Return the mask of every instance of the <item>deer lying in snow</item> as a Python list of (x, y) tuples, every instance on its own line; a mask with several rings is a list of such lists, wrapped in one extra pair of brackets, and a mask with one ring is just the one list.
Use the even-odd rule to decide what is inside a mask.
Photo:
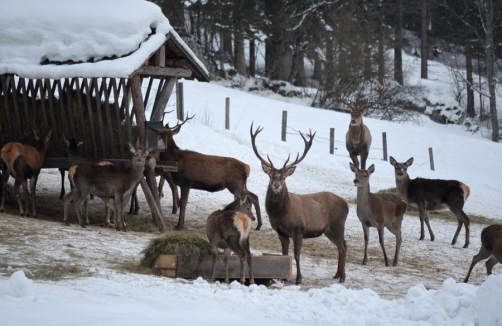
[(251, 228), (251, 224), (255, 219), (251, 211), (251, 206), (246, 193), (241, 196), (236, 196), (235, 201), (228, 205), (222, 210), (215, 211), (209, 216), (206, 225), (206, 233), (211, 246), (212, 259), (211, 280), (214, 281), (215, 275), (216, 260), (218, 253), (218, 248), (224, 249), (225, 282), (229, 284), (228, 265), (228, 259), (232, 250), (239, 257), (241, 265), (240, 270), (240, 280), (241, 284), (245, 283), (245, 275), (244, 267), (246, 261), (249, 269), (249, 280), (250, 284), (254, 284), (254, 280), (252, 262), (252, 258), (249, 245), (249, 236)]
[(451, 245), (455, 244), (461, 229), (465, 224), (466, 236), (465, 243), (463, 248), (467, 248), (469, 244), (469, 239), (470, 231), (469, 227), (470, 223), (469, 217), (463, 212), (463, 207), (470, 193), (470, 188), (461, 182), (454, 180), (445, 180), (416, 178), (411, 180), (407, 172), (407, 168), (413, 164), (413, 157), (403, 163), (399, 163), (392, 157), (390, 157), (390, 163), (394, 166), (395, 172), (396, 185), (397, 189), (401, 195), (411, 207), (418, 208), (420, 216), (421, 228), (421, 233), (420, 240), (424, 240), (424, 220), (428, 228), (432, 242), (435, 238), (429, 223), (429, 211), (435, 211), (448, 208), (454, 214), (458, 221), (458, 226)]
[(85, 224), (82, 219), (81, 204), (90, 193), (103, 199), (108, 198), (114, 200), (115, 226), (117, 230), (126, 231), (123, 216), (123, 203), (125, 198), (130, 195), (134, 188), (139, 182), (143, 176), (145, 160), (151, 149), (142, 150), (141, 148), (136, 149), (129, 143), (131, 153), (132, 151), (133, 155), (128, 166), (124, 167), (117, 165), (101, 165), (85, 164), (78, 166), (73, 177), (74, 183), (74, 187), (71, 192), (64, 197), (64, 222), (68, 225), (68, 211), (69, 205), (72, 199), (74, 200), (78, 219), (81, 226), (85, 228)]
[(345, 223), (349, 209), (347, 201), (330, 192), (322, 192), (304, 195), (289, 193), (285, 180), (294, 173), (296, 166), (304, 159), (312, 144), (315, 134), (309, 133), (309, 142), (300, 132), (305, 144), (304, 152), (300, 159), (298, 154), (296, 160), (288, 165), (289, 156), (281, 169), (275, 168), (269, 158), (266, 162), (259, 154), (255, 142), (256, 136), (264, 129), (259, 127), (253, 134), (252, 125), (250, 131), (253, 149), (257, 158), (261, 161), (263, 170), (270, 178), (266, 196), (266, 208), (272, 228), (277, 232), (282, 246), (282, 255), (288, 255), (290, 238), (294, 241), (294, 256), (296, 261), (297, 271), (296, 283), (301, 285), (302, 279), (300, 268), (300, 254), (304, 238), (312, 238), (326, 235), (330, 241), (336, 245), (339, 253), (338, 268), (334, 278), (339, 278), (340, 282), (344, 282), (345, 278), (346, 246), (344, 235)]
[(399, 257), (400, 247), (402, 242), (401, 233), (401, 226), (404, 213), (406, 209), (406, 202), (398, 196), (391, 194), (375, 194), (370, 192), (369, 179), (375, 169), (373, 164), (366, 170), (357, 168), (354, 164), (350, 163), (350, 168), (355, 174), (354, 184), (357, 188), (357, 214), (363, 228), (364, 236), (364, 256), (362, 264), (366, 266), (367, 260), (367, 251), (369, 236), (369, 227), (376, 227), (378, 231), (379, 241), (383, 251), (385, 264), (388, 268), (389, 264), (384, 245), (384, 229), (385, 227), (396, 236), (396, 247), (393, 266), (397, 266)]
[[(379, 95), (378, 99), (370, 99), (365, 105), (358, 109), (355, 105), (351, 103), (344, 97), (343, 92), (350, 84), (345, 86), (340, 86), (340, 81), (338, 81), (337, 86), (340, 90), (340, 98), (343, 103), (347, 105), (350, 109), (351, 121), (350, 119), (349, 129), (346, 134), (346, 147), (349, 153), (349, 155), (354, 165), (359, 168), (365, 169), (368, 155), (372, 140), (371, 134), (369, 129), (363, 122), (362, 116), (374, 105), (380, 101), (386, 89), (385, 83), (381, 85), (377, 82)], [(359, 163), (357, 156), (360, 156), (361, 160), (361, 167)]]
[[(0, 158), (2, 162), (3, 189), (2, 194), (2, 200), (0, 208), (0, 212), (4, 212), (4, 206), (9, 176), (12, 176), (15, 180), (14, 186), (15, 194), (19, 207), (20, 216), (29, 215), (28, 201), (29, 195), (27, 184), (27, 179), (30, 179), (30, 188), (32, 200), (33, 212), (33, 217), (36, 217), (36, 186), (39, 174), (44, 161), (51, 135), (51, 130), (43, 137), (38, 130), (34, 129), (36, 141), (34, 145), (27, 145), (16, 142), (10, 142), (4, 145), (1, 151)], [(22, 185), (25, 195), (25, 209), (24, 211), (20, 195), (20, 186)]]
[(492, 225), (483, 229), (481, 233), (481, 247), (478, 254), (474, 256), (466, 277), (464, 282), (467, 283), (472, 270), (475, 265), (480, 261), (487, 258), (491, 258), (486, 261), (486, 265), (487, 275), (492, 275), (492, 268), (498, 263), (502, 263), (502, 225)]

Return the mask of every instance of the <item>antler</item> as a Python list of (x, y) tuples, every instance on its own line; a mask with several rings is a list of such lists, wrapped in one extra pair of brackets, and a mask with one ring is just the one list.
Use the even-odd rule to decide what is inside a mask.
[(179, 128), (183, 125), (188, 121), (192, 119), (195, 115), (195, 114), (190, 117), (189, 119), (188, 114), (188, 112), (186, 116), (186, 117), (181, 124), (177, 123), (176, 126), (172, 127), (173, 128), (169, 127), (169, 123), (167, 123), (166, 128), (168, 128), (172, 130)]
[(351, 103), (346, 100), (343, 95), (343, 92), (351, 85), (354, 80), (354, 79), (347, 84), (343, 86), (340, 85), (340, 80), (341, 80), (340, 78), (337, 82), (337, 87), (340, 91), (340, 98), (342, 102), (348, 106), (352, 110), (357, 110), (355, 106)]
[(367, 104), (363, 106), (360, 110), (360, 111), (364, 111), (368, 109), (377, 103), (382, 99), (383, 95), (387, 89), (387, 86), (384, 79), (383, 81), (383, 85), (381, 85), (377, 80), (376, 82), (378, 90), (379, 95), (377, 99), (376, 100), (373, 98), (369, 100), (368, 100)]
[(163, 123), (165, 115), (174, 111), (175, 110), (170, 110), (172, 111), (164, 111), (162, 116), (162, 120), (161, 120)]
[(273, 164), (270, 159), (268, 155), (267, 156), (268, 162), (266, 161), (260, 156), (256, 147), (255, 141), (256, 137), (263, 129), (263, 127), (258, 126), (254, 134), (252, 130), (254, 122), (252, 122), (250, 129), (250, 133), (252, 142), (252, 146), (255, 154), (260, 161), (267, 166), (271, 168), (274, 168)]
[(299, 154), (298, 152), (297, 157), (294, 162), (293, 162), (288, 165), (286, 165), (289, 160), (289, 155), (283, 167), (283, 170), (286, 170), (300, 163), (305, 157), (307, 153), (310, 149), (312, 145), (314, 137), (316, 133), (316, 131), (313, 135), (310, 129), (309, 131), (309, 141), (307, 141), (303, 134), (299, 132), (304, 141), (305, 145), (304, 151), (303, 155), (299, 158)]

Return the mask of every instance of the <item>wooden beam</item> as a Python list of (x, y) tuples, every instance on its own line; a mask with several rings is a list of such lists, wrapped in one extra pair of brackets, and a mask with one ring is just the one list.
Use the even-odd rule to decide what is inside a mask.
[(155, 104), (151, 114), (150, 121), (162, 121), (163, 113), (170, 98), (172, 94), (177, 78), (175, 77), (168, 77), (163, 87), (159, 97)]
[(160, 67), (165, 67), (165, 45), (162, 45), (157, 51), (155, 54), (154, 59), (154, 65)]
[(88, 113), (90, 125), (91, 134), (91, 138), (93, 147), (94, 157), (96, 158), (98, 157), (98, 153), (95, 134), (94, 123), (92, 108), (92, 103), (91, 99), (93, 88), (93, 80), (91, 80), (91, 84), (89, 88), (89, 86), (87, 78), (83, 78), (83, 82), (82, 84), (86, 94), (87, 106)]
[(165, 64), (167, 67), (176, 68), (183, 68), (188, 69), (189, 67), (189, 61), (186, 59), (167, 59), (165, 60)]
[(109, 102), (110, 90), (111, 89), (107, 87), (107, 78), (103, 76), (102, 81), (102, 85), (104, 94), (105, 102), (105, 111), (108, 129), (111, 152), (112, 157), (116, 157), (115, 142), (113, 131), (113, 127), (112, 123), (110, 107)]
[(119, 137), (120, 153), (121, 157), (125, 156), (124, 150), (123, 129), (121, 122), (120, 115), (119, 99), (120, 90), (117, 86), (116, 80), (115, 78), (111, 78), (111, 85), (113, 90), (114, 98), (115, 114), (117, 129)]
[(140, 144), (144, 145), (145, 133), (145, 119), (146, 121), (143, 102), (142, 96), (140, 75), (137, 74), (130, 78), (133, 103), (133, 108), (135, 113), (137, 129), (138, 129), (138, 135), (140, 142)]
[(141, 74), (159, 77), (182, 77), (187, 78), (192, 76), (192, 72), (190, 69), (178, 68), (159, 67), (149, 66), (144, 66), (135, 71), (134, 74)]

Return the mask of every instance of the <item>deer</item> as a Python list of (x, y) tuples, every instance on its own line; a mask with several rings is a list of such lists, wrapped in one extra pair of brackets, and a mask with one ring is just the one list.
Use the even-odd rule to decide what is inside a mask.
[(229, 283), (228, 262), (229, 256), (232, 251), (238, 255), (240, 259), (240, 283), (245, 284), (245, 263), (247, 262), (249, 270), (249, 284), (255, 284), (254, 280), (252, 262), (252, 257), (249, 244), (249, 236), (251, 229), (251, 225), (255, 218), (252, 213), (251, 208), (251, 204), (248, 200), (247, 193), (245, 193), (240, 196), (236, 196), (234, 201), (226, 206), (223, 210), (219, 210), (212, 213), (208, 218), (206, 224), (206, 233), (210, 244), (212, 257), (211, 278), (213, 282), (215, 278), (215, 272), (218, 249), (224, 249), (225, 283)]
[[(161, 161), (176, 161), (178, 165), (178, 172), (168, 172), (164, 173), (164, 177), (168, 180), (170, 173), (174, 185), (179, 186), (181, 193), (179, 205), (180, 210), (178, 223), (174, 229), (181, 230), (184, 226), (185, 215), (190, 189), (196, 189), (211, 192), (219, 191), (226, 189), (235, 196), (240, 196), (246, 192), (248, 199), (255, 208), (258, 222), (255, 230), (260, 230), (262, 223), (258, 196), (248, 190), (246, 184), (250, 171), (249, 165), (234, 158), (202, 154), (194, 151), (180, 149), (175, 142), (173, 136), (179, 133), (180, 129), (185, 123), (193, 118), (187, 115), (182, 123), (178, 123), (173, 128), (166, 124), (167, 132), (164, 141), (166, 145), (166, 150), (159, 155)], [(173, 190), (173, 202), (175, 196)]]
[[(14, 186), (15, 192), (15, 196), (17, 200), (19, 208), (19, 214), (22, 216), (29, 216), (29, 210), (28, 205), (29, 197), (29, 193), (27, 185), (27, 179), (30, 179), (30, 189), (32, 200), (32, 216), (37, 217), (36, 206), (36, 187), (38, 179), (46, 154), (51, 136), (51, 129), (43, 136), (35, 127), (34, 132), (36, 141), (34, 145), (29, 145), (16, 142), (10, 142), (4, 145), (1, 150), (0, 158), (2, 162), (3, 189), (2, 194), (2, 200), (0, 208), (0, 212), (4, 212), (4, 207), (8, 180), (11, 175), (15, 180)], [(25, 195), (25, 209), (23, 209), (22, 201), (20, 195), (20, 188), (22, 185)]]
[[(369, 150), (371, 146), (372, 138), (369, 128), (363, 123), (362, 117), (368, 110), (370, 108), (380, 101), (387, 88), (384, 81), (383, 86), (377, 82), (378, 91), (379, 95), (378, 99), (369, 99), (366, 104), (359, 108), (358, 108), (344, 97), (343, 93), (350, 84), (344, 86), (340, 86), (340, 80), (338, 80), (337, 86), (340, 90), (340, 98), (342, 102), (350, 108), (350, 114), (351, 118), (348, 130), (346, 134), (346, 148), (353, 163), (356, 167), (364, 169), (366, 168), (366, 162), (369, 154)], [(360, 156), (361, 161), (361, 165), (359, 164), (358, 156)]]
[(81, 205), (90, 193), (103, 199), (106, 198), (113, 199), (113, 209), (115, 213), (115, 227), (117, 231), (127, 231), (123, 217), (123, 207), (124, 198), (130, 195), (134, 188), (140, 181), (143, 176), (145, 160), (152, 148), (144, 150), (140, 148), (135, 149), (129, 142), (130, 150), (133, 154), (128, 166), (124, 167), (119, 165), (106, 165), (84, 164), (78, 166), (73, 176), (74, 187), (69, 194), (65, 195), (64, 200), (64, 223), (69, 226), (68, 217), (68, 211), (70, 202), (74, 200), (78, 219), (80, 226), (85, 228), (86, 226), (82, 218)]
[(263, 159), (258, 152), (256, 145), (256, 137), (264, 128), (258, 127), (254, 133), (252, 123), (250, 130), (252, 145), (255, 154), (261, 162), (262, 169), (269, 177), (269, 182), (266, 194), (265, 206), (272, 227), (277, 233), (282, 246), (282, 255), (288, 255), (290, 239), (293, 239), (294, 249), (294, 255), (297, 270), (296, 279), (296, 284), (302, 284), (302, 276), (300, 266), (300, 255), (304, 238), (311, 238), (320, 237), (323, 233), (338, 249), (338, 268), (334, 277), (342, 284), (345, 280), (345, 269), (347, 245), (344, 238), (345, 224), (349, 210), (348, 201), (330, 192), (322, 192), (300, 195), (288, 192), (285, 179), (294, 173), (297, 165), (305, 158), (312, 145), (315, 134), (309, 133), (309, 140), (300, 132), (305, 145), (303, 154), (299, 158), (299, 153), (294, 161), (288, 164), (290, 157), (286, 160), (282, 168), (276, 169), (268, 156), (268, 162)]
[(396, 248), (393, 263), (393, 267), (398, 265), (400, 249), (402, 241), (401, 232), (401, 227), (403, 218), (407, 205), (405, 201), (399, 196), (391, 194), (375, 194), (370, 192), (370, 187), (369, 180), (375, 169), (373, 163), (367, 170), (357, 168), (353, 163), (349, 163), (351, 169), (355, 174), (354, 184), (357, 188), (357, 215), (363, 227), (364, 239), (364, 257), (361, 265), (366, 265), (368, 259), (367, 252), (369, 237), (369, 228), (373, 227), (377, 228), (380, 243), (384, 257), (385, 266), (389, 268), (389, 264), (384, 245), (384, 228), (387, 228), (396, 238)]
[(434, 241), (435, 237), (429, 222), (429, 211), (435, 211), (448, 209), (454, 214), (458, 221), (458, 226), (453, 239), (450, 245), (455, 245), (463, 224), (465, 226), (466, 234), (465, 243), (463, 248), (467, 248), (469, 244), (470, 227), (470, 220), (463, 210), (463, 207), (470, 193), (470, 188), (463, 183), (456, 180), (449, 180), (416, 178), (411, 180), (407, 171), (408, 167), (412, 165), (413, 161), (413, 157), (403, 163), (399, 163), (391, 156), (389, 160), (395, 171), (395, 177), (397, 190), (406, 201), (409, 206), (419, 210), (421, 229), (421, 235), (419, 240), (424, 240), (424, 220), (430, 235), (430, 240)]
[(467, 283), (473, 268), (479, 261), (489, 258), (485, 263), (487, 272), (487, 275), (491, 275), (493, 267), (498, 263), (502, 263), (502, 225), (495, 224), (484, 228), (481, 233), (481, 247), (477, 255), (473, 256), (472, 262), (468, 271), (468, 273), (463, 283)]

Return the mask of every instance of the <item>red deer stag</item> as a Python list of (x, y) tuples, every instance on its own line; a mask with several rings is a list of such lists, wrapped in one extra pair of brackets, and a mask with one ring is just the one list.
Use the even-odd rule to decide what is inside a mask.
[[(349, 153), (349, 155), (354, 165), (359, 168), (366, 169), (366, 161), (368, 157), (372, 139), (371, 134), (367, 126), (364, 125), (362, 117), (371, 107), (380, 101), (386, 89), (385, 82), (382, 86), (377, 82), (379, 95), (378, 99), (369, 99), (365, 105), (358, 109), (355, 105), (351, 103), (344, 97), (343, 92), (350, 84), (342, 87), (339, 79), (337, 85), (340, 90), (340, 98), (342, 102), (350, 108), (350, 112), (351, 118), (348, 131), (346, 134), (346, 147)], [(357, 157), (360, 156), (361, 160), (361, 166)]]
[[(169, 172), (175, 185), (180, 187), (181, 191), (179, 220), (176, 229), (178, 230), (182, 229), (184, 225), (185, 213), (190, 189), (195, 189), (213, 192), (228, 189), (233, 195), (238, 197), (247, 192), (249, 202), (254, 205), (256, 211), (258, 222), (256, 230), (260, 229), (262, 225), (258, 196), (246, 189), (246, 182), (250, 172), (250, 166), (234, 158), (208, 155), (203, 154), (193, 151), (183, 150), (178, 147), (175, 142), (173, 136), (177, 134), (183, 125), (192, 118), (187, 116), (183, 122), (171, 128), (168, 123), (165, 127), (169, 129), (165, 140), (166, 146), (166, 150), (160, 153), (160, 161), (176, 161), (178, 165), (178, 172)], [(170, 176), (165, 175), (166, 179)]]
[(206, 225), (206, 233), (210, 243), (212, 256), (211, 280), (214, 281), (215, 277), (215, 271), (218, 252), (218, 248), (224, 249), (225, 282), (229, 284), (228, 265), (228, 259), (232, 251), (238, 255), (240, 259), (240, 280), (241, 284), (245, 284), (245, 262), (247, 262), (249, 270), (249, 280), (250, 284), (254, 284), (254, 280), (252, 264), (252, 257), (249, 245), (249, 236), (251, 228), (251, 224), (255, 219), (252, 213), (250, 204), (245, 193), (240, 197), (236, 197), (234, 201), (228, 205), (222, 210), (215, 211), (209, 216)]
[[(32, 199), (33, 213), (33, 217), (36, 217), (36, 186), (39, 174), (44, 161), (51, 135), (51, 130), (43, 137), (38, 130), (34, 129), (36, 141), (34, 145), (26, 145), (16, 142), (10, 142), (4, 145), (1, 151), (0, 158), (2, 162), (3, 187), (2, 196), (2, 200), (0, 208), (0, 212), (4, 212), (4, 206), (8, 180), (11, 175), (15, 180), (14, 186), (15, 194), (19, 207), (20, 216), (29, 215), (28, 200), (29, 194), (27, 184), (27, 179), (30, 179), (30, 190)], [(25, 195), (25, 205), (26, 209), (24, 211), (20, 195), (20, 186), (22, 185)]]
[(253, 123), (250, 130), (253, 149), (256, 156), (261, 162), (263, 171), (268, 175), (270, 179), (266, 195), (266, 209), (272, 227), (277, 233), (281, 243), (283, 255), (288, 255), (290, 238), (293, 239), (294, 249), (297, 271), (296, 283), (301, 285), (302, 279), (300, 267), (300, 255), (304, 238), (312, 238), (326, 235), (329, 240), (337, 246), (339, 254), (337, 271), (334, 278), (339, 278), (340, 283), (345, 281), (346, 245), (344, 235), (345, 223), (349, 209), (347, 201), (330, 192), (324, 192), (302, 195), (289, 193), (286, 184), (286, 178), (294, 173), (296, 166), (304, 159), (312, 144), (315, 134), (309, 133), (309, 141), (299, 132), (305, 143), (304, 153), (299, 159), (299, 153), (295, 161), (289, 164), (289, 156), (281, 169), (275, 168), (269, 157), (267, 163), (259, 154), (255, 142), (257, 135), (264, 129), (259, 127), (253, 134)]
[(498, 263), (502, 263), (502, 225), (492, 225), (483, 229), (481, 233), (481, 247), (478, 254), (474, 256), (467, 275), (464, 282), (467, 283), (472, 270), (475, 265), (480, 261), (487, 258), (491, 258), (486, 261), (486, 265), (487, 275), (492, 275), (492, 268)]
[(106, 198), (113, 199), (113, 209), (115, 213), (115, 226), (117, 230), (126, 231), (123, 216), (124, 204), (124, 200), (133, 190), (143, 176), (145, 160), (151, 149), (142, 150), (141, 148), (136, 149), (130, 144), (130, 151), (134, 154), (127, 167), (116, 165), (105, 165), (83, 164), (78, 166), (73, 176), (74, 187), (71, 192), (64, 197), (64, 220), (65, 224), (69, 224), (68, 219), (68, 211), (69, 205), (72, 199), (74, 200), (78, 219), (81, 226), (85, 228), (86, 226), (82, 219), (81, 204), (90, 193), (103, 199)]
[(451, 245), (455, 244), (462, 227), (465, 224), (466, 235), (464, 248), (468, 248), (470, 231), (469, 227), (470, 223), (469, 217), (463, 212), (463, 207), (470, 193), (470, 188), (463, 183), (455, 180), (445, 180), (418, 178), (411, 180), (406, 169), (413, 164), (413, 157), (403, 163), (398, 163), (391, 155), (390, 162), (394, 167), (395, 171), (396, 187), (399, 192), (410, 206), (419, 210), (421, 226), (421, 235), (419, 240), (424, 240), (424, 220), (428, 228), (432, 242), (435, 238), (429, 223), (429, 211), (433, 211), (442, 210), (448, 208), (456, 217), (458, 221), (458, 226)]
[(389, 264), (384, 245), (384, 228), (386, 227), (396, 238), (396, 247), (393, 266), (397, 266), (399, 257), (400, 247), (402, 242), (401, 231), (401, 226), (404, 213), (406, 209), (406, 202), (397, 195), (389, 194), (375, 194), (370, 192), (369, 178), (375, 169), (373, 164), (366, 170), (357, 168), (354, 164), (350, 163), (350, 168), (355, 174), (354, 184), (357, 188), (357, 214), (363, 228), (364, 236), (364, 256), (362, 264), (366, 266), (367, 260), (367, 250), (369, 238), (369, 227), (376, 227), (378, 231), (379, 241), (383, 251), (385, 264), (388, 268)]

